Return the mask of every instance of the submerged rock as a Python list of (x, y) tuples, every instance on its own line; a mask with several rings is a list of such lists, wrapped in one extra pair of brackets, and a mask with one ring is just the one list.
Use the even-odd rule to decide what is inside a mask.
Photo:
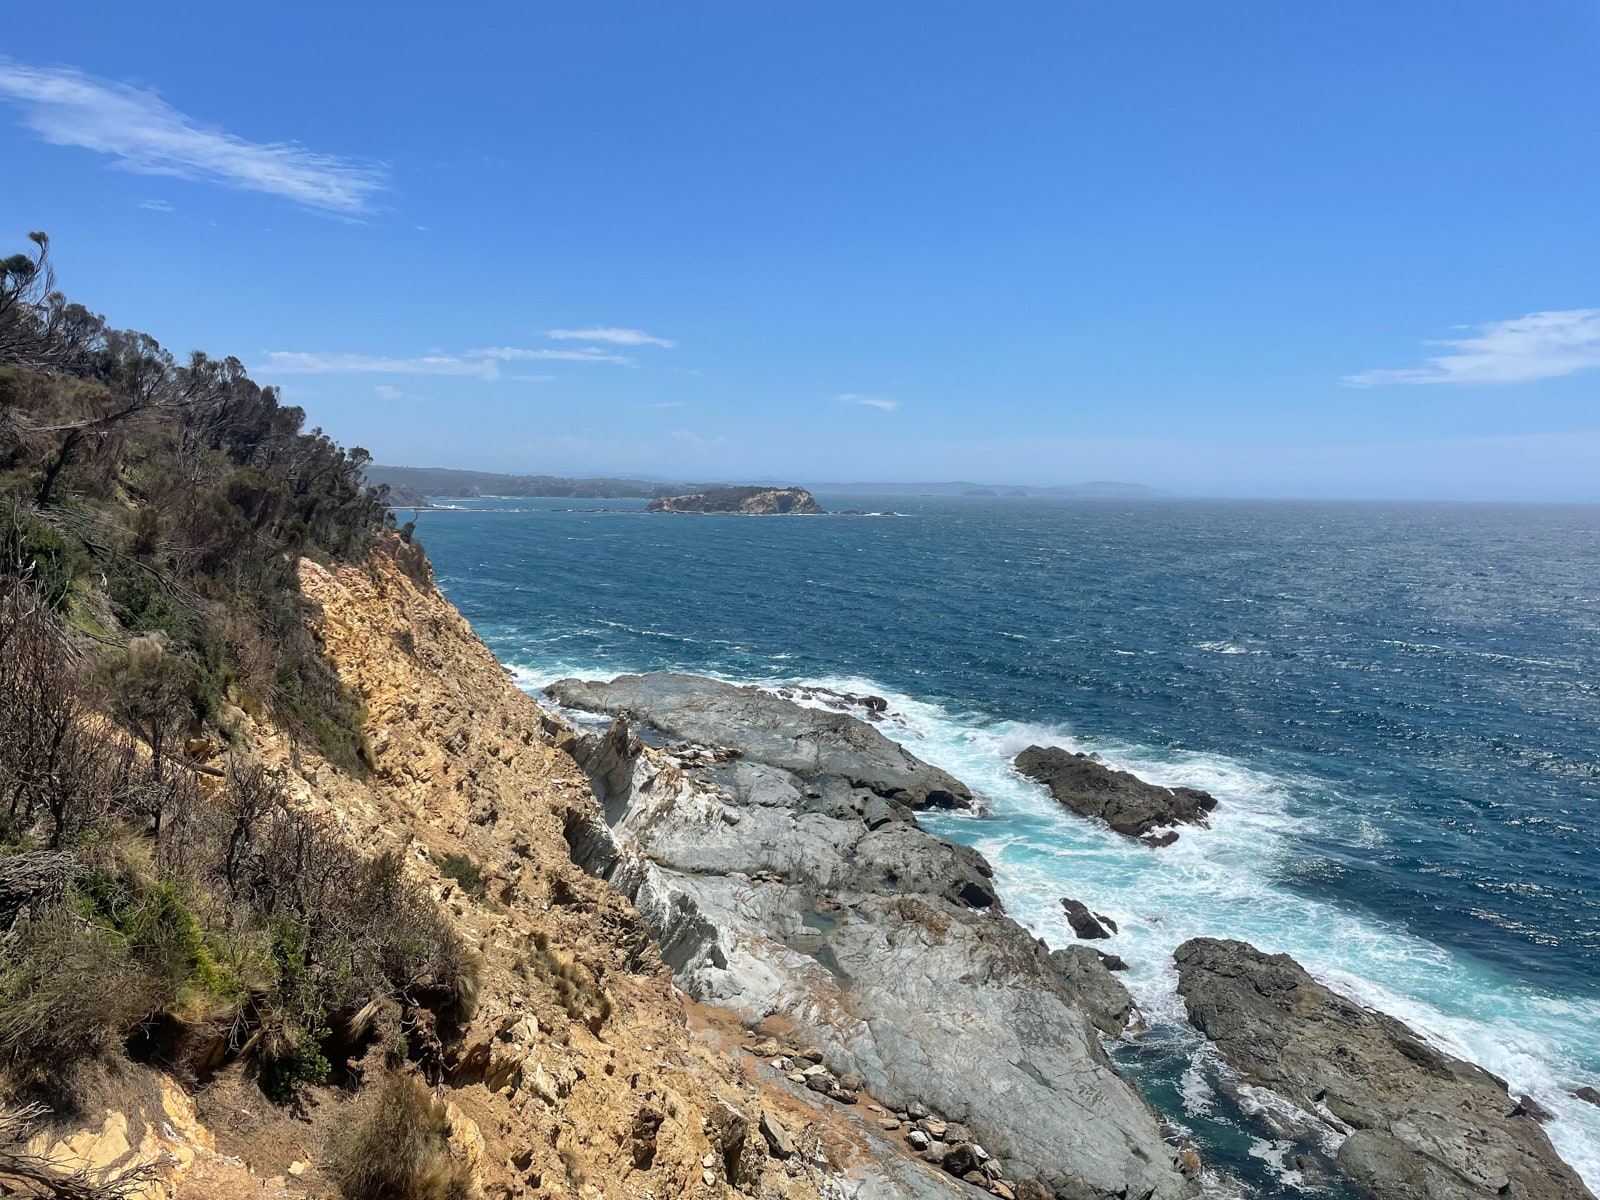
[[(561, 682), (549, 692), (564, 705), (627, 717), (648, 743), (651, 729), (673, 743), (670, 750), (640, 750), (624, 793), (607, 795), (610, 849), (589, 835), (572, 837), (575, 858), (628, 893), (667, 948), (677, 985), (695, 999), (733, 1009), (748, 1027), (815, 1048), (827, 1071), (797, 1081), (837, 1079), (822, 1095), (870, 1100), (918, 1123), (903, 1144), (944, 1159), (942, 1136), (958, 1126), (972, 1149), (954, 1161), (962, 1181), (982, 1165), (976, 1147), (1000, 1158), (1017, 1179), (1037, 1179), (1053, 1194), (1081, 1199), (1179, 1200), (1194, 1193), (1143, 1096), (1117, 1074), (1098, 1039), (1125, 1026), (1132, 1002), (1092, 950), (1057, 958), (1003, 913), (982, 854), (921, 830), (910, 809), (971, 802), (965, 785), (907, 753), (862, 720), (791, 703), (766, 692), (681, 676), (644, 676), (604, 683)], [(621, 733), (584, 738), (574, 752), (608, 792), (614, 779)], [(684, 753), (678, 741), (697, 742), (702, 752)], [(730, 808), (742, 814), (732, 825), (720, 815)]]
[(1476, 1066), (1438, 1051), (1393, 1017), (1360, 1007), (1315, 981), (1288, 955), (1267, 955), (1242, 942), (1199, 938), (1185, 943), (1175, 951), (1181, 993), (1191, 1022), (1211, 1039), (1226, 1059), (1250, 1079), (1275, 1091), (1344, 1138), (1334, 1162), (1353, 1183), (1373, 1196), (1420, 1200), (1475, 1200), (1511, 1196), (1524, 1200), (1594, 1200), (1580, 1179), (1558, 1156), (1530, 1111), (1507, 1094), (1505, 1081)]
[(1094, 756), (1034, 745), (1021, 752), (1013, 762), (1020, 773), (1045, 785), (1057, 801), (1081, 816), (1104, 821), (1115, 831), (1157, 845), (1167, 845), (1176, 840), (1177, 832), (1152, 833), (1179, 822), (1207, 826), (1207, 815), (1218, 803), (1209, 793), (1192, 788), (1168, 788), (1142, 781), (1132, 774), (1107, 767)]

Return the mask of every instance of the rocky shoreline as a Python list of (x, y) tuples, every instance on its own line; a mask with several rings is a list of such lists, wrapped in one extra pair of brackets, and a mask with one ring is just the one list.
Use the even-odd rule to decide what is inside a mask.
[[(981, 1191), (1004, 1197), (1146, 1200), (1195, 1195), (1207, 1179), (1197, 1156), (1117, 1072), (1101, 1043), (1138, 1027), (1134, 1000), (1113, 973), (1123, 961), (1083, 943), (1052, 950), (1009, 918), (982, 855), (923, 830), (918, 812), (974, 807), (972, 789), (880, 733), (887, 709), (879, 698), (789, 688), (781, 694), (684, 675), (645, 675), (604, 682), (561, 680), (545, 694), (567, 710), (611, 719), (603, 731), (562, 735), (602, 804), (605, 819), (568, 826), (573, 860), (629, 896), (661, 943), (676, 984), (690, 997), (736, 1013), (771, 1079), (852, 1114), (868, 1133), (920, 1169), (881, 1173), (865, 1195), (922, 1198)], [(1284, 956), (1266, 956), (1246, 944), (1197, 939), (1178, 949), (1179, 988), (1192, 1023), (1249, 1083), (1272, 1090), (1307, 1117), (1295, 1134), (1339, 1146), (1332, 1164), (1356, 1190), (1375, 1197), (1438, 1200), (1516, 1196), (1536, 1200), (1594, 1200), (1539, 1128), (1537, 1105), (1507, 1095), (1505, 1081), (1437, 1051), (1397, 1021), (1338, 998)], [(1203, 791), (1161, 787), (1055, 747), (1030, 747), (1016, 764), (1070, 810), (1152, 845), (1171, 844), (1174, 823), (1204, 826), (1217, 801)], [(1065, 897), (1066, 917), (1080, 939), (1115, 934), (1116, 923)]]
[[(982, 855), (922, 830), (918, 810), (971, 804), (971, 790), (849, 715), (802, 706), (766, 692), (685, 676), (629, 676), (608, 684), (567, 680), (546, 690), (561, 706), (614, 717), (607, 732), (574, 739), (572, 749), (603, 801), (607, 825), (570, 830), (575, 860), (629, 894), (660, 940), (678, 986), (695, 999), (732, 1009), (748, 1027), (817, 1049), (831, 1076), (891, 1114), (925, 1111), (970, 1133), (971, 1142), (928, 1141), (917, 1153), (959, 1179), (998, 1159), (992, 1194), (1155, 1200), (1192, 1195), (1197, 1190), (1147, 1102), (1113, 1067), (1099, 1041), (1100, 1030), (1121, 1031), (1132, 1003), (1096, 954), (1050, 950), (1005, 915)], [(891, 1196), (940, 1195), (902, 1187)], [(660, 747), (646, 746), (636, 728), (652, 735)]]
[(1243, 942), (1198, 937), (1180, 946), (1174, 954), (1188, 1018), (1248, 1080), (1268, 1087), (1300, 1109), (1305, 1125), (1338, 1142), (1334, 1164), (1356, 1188), (1372, 1196), (1443, 1200), (1512, 1196), (1529, 1200), (1594, 1200), (1580, 1178), (1556, 1153), (1539, 1123), (1543, 1111), (1530, 1098), (1509, 1096), (1505, 1080), (1432, 1047), (1397, 1019), (1355, 1004), (1316, 981), (1288, 955), (1268, 955)]

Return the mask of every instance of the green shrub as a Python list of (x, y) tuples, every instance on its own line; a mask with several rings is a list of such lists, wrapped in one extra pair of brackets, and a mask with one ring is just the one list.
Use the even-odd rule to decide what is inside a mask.
[(14, 505), (0, 520), (4, 524), (0, 537), (0, 562), (20, 568), (35, 593), (55, 612), (65, 610), (78, 569), (78, 554), (64, 537), (42, 519), (30, 516)]
[(485, 895), (486, 885), (481, 868), (469, 857), (463, 854), (451, 853), (435, 859), (435, 863), (442, 875), (453, 880), (469, 895), (480, 899)]
[(242, 998), (244, 987), (235, 969), (225, 961), (229, 955), (209, 939), (175, 879), (165, 878), (146, 884), (130, 878), (99, 872), (89, 874), (76, 886), (81, 898), (75, 908), (87, 919), (119, 935), (132, 959), (146, 971), (164, 1006), (181, 1015), (193, 1007), (207, 1009), (234, 1004)]
[(333, 1034), (329, 1028), (324, 1027), (307, 1031), (292, 1030), (295, 1040), (289, 1053), (265, 1063), (260, 1075), (260, 1085), (263, 1093), (276, 1103), (284, 1104), (293, 1099), (295, 1085), (302, 1083), (321, 1087), (329, 1082), (332, 1074), (332, 1064), (323, 1052), (322, 1045)]

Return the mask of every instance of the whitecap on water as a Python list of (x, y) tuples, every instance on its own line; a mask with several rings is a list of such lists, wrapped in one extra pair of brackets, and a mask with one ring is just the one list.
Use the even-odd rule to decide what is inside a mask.
[[(991, 720), (892, 692), (867, 678), (827, 678), (801, 681), (805, 686), (884, 696), (894, 718), (879, 726), (923, 758), (969, 783), (985, 800), (982, 815), (928, 813), (919, 818), (932, 831), (975, 846), (994, 864), (997, 887), (1012, 917), (1054, 946), (1073, 942), (1059, 900), (1069, 895), (1118, 922), (1119, 932), (1104, 945), (1130, 964), (1123, 978), (1149, 1023), (1188, 1030), (1170, 954), (1195, 935), (1243, 939), (1266, 951), (1290, 953), (1327, 986), (1404, 1021), (1439, 1047), (1502, 1076), (1514, 1094), (1530, 1094), (1558, 1118), (1545, 1127), (1551, 1142), (1593, 1190), (1600, 1190), (1600, 1109), (1570, 1095), (1578, 1085), (1600, 1086), (1600, 1001), (1540, 992), (1399, 927), (1295, 890), (1282, 881), (1300, 857), (1304, 836), (1316, 833), (1315, 806), (1295, 800), (1307, 795), (1334, 802), (1337, 820), (1348, 821), (1349, 809), (1322, 781), (1268, 772), (1224, 756), (1086, 738), (1070, 728)], [(1161, 785), (1203, 788), (1219, 798), (1209, 829), (1183, 827), (1178, 842), (1157, 852), (1067, 812), (1011, 766), (1016, 753), (1034, 743), (1095, 752), (1109, 765)]]
[[(1285, 882), (1324, 810), (1347, 822), (1351, 810), (1321, 781), (1270, 773), (1226, 756), (1088, 738), (1067, 727), (996, 721), (982, 714), (953, 712), (862, 677), (736, 679), (729, 681), (883, 696), (890, 708), (876, 727), (969, 784), (983, 798), (980, 813), (924, 813), (919, 819), (932, 831), (979, 848), (994, 866), (996, 885), (1012, 918), (1056, 947), (1074, 942), (1059, 900), (1068, 895), (1117, 921), (1119, 932), (1103, 945), (1130, 964), (1123, 978), (1150, 1027), (1166, 1032), (1191, 1060), (1182, 1074), (1182, 1106), (1195, 1116), (1207, 1111), (1209, 1086), (1200, 1065), (1209, 1048), (1188, 1026), (1170, 955), (1179, 944), (1197, 935), (1243, 939), (1265, 951), (1290, 953), (1317, 978), (1362, 1004), (1390, 1013), (1447, 1051), (1505, 1077), (1513, 1094), (1530, 1094), (1558, 1118), (1545, 1126), (1552, 1143), (1592, 1189), (1600, 1192), (1600, 1109), (1570, 1095), (1578, 1085), (1600, 1086), (1600, 1004), (1591, 999), (1540, 992), (1370, 915), (1299, 892)], [(1157, 851), (1069, 813), (1011, 766), (1015, 754), (1033, 743), (1096, 752), (1107, 764), (1163, 785), (1202, 788), (1220, 800), (1209, 829), (1184, 827), (1176, 844)], [(518, 684), (531, 691), (566, 675), (615, 675), (617, 666), (565, 662), (512, 667)], [(795, 693), (796, 701), (825, 708), (825, 698)], [(1279, 1154), (1274, 1141), (1262, 1155)]]

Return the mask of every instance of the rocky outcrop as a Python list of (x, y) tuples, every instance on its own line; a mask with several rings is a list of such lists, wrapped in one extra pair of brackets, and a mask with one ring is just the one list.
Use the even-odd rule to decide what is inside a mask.
[(1558, 1157), (1534, 1116), (1508, 1094), (1504, 1080), (1435, 1049), (1395, 1018), (1360, 1007), (1315, 981), (1288, 955), (1267, 955), (1242, 942), (1199, 938), (1185, 943), (1175, 952), (1180, 988), (1190, 1019), (1246, 1077), (1279, 1093), (1342, 1141), (1334, 1161), (1357, 1187), (1376, 1197), (1410, 1200), (1478, 1200), (1510, 1196), (1525, 1200), (1594, 1200), (1577, 1175)]
[(1091, 912), (1082, 902), (1071, 898), (1062, 898), (1061, 903), (1068, 923), (1077, 937), (1086, 940), (1102, 940), (1111, 937), (1116, 931), (1116, 925), (1111, 919)]
[(951, 775), (924, 762), (874, 728), (842, 712), (807, 707), (756, 687), (743, 687), (694, 676), (671, 674), (624, 675), (608, 683), (566, 679), (545, 690), (557, 703), (581, 710), (617, 715), (625, 712), (669, 737), (727, 751), (807, 781), (833, 779), (912, 809), (968, 807), (973, 799), (969, 788)]
[(1049, 961), (1058, 978), (1080, 1001), (1097, 1027), (1112, 1037), (1120, 1036), (1127, 1027), (1133, 1012), (1133, 999), (1125, 986), (1112, 975), (1110, 961), (1122, 965), (1120, 959), (1103, 955), (1089, 947), (1069, 946), (1050, 952)]
[(619, 741), (627, 736), (633, 764), (626, 797), (608, 791), (609, 847), (592, 827), (573, 839), (576, 855), (631, 896), (664, 945), (678, 984), (696, 1000), (732, 1009), (745, 1024), (820, 1050), (818, 1081), (834, 1095), (846, 1080), (890, 1114), (937, 1111), (970, 1134), (971, 1151), (925, 1138), (925, 1146), (1000, 1196), (1032, 1181), (1063, 1197), (1177, 1198), (1192, 1191), (1146, 1102), (1113, 1070), (1095, 1031), (1120, 1032), (1132, 1005), (1098, 956), (1054, 955), (1003, 914), (982, 855), (920, 829), (914, 807), (967, 801), (965, 786), (907, 754), (861, 720), (793, 704), (761, 691), (679, 676), (646, 676), (605, 684), (564, 681), (550, 689), (555, 700), (590, 712), (626, 714), (658, 747), (618, 729), (590, 735), (573, 751), (594, 778), (615, 779)]
[(726, 487), (691, 494), (651, 499), (646, 508), (646, 512), (687, 513), (717, 513), (747, 515), (816, 515), (825, 511), (808, 491), (797, 488)]
[(1057, 801), (1082, 817), (1101, 820), (1117, 832), (1158, 845), (1168, 845), (1179, 836), (1167, 827), (1179, 823), (1206, 826), (1208, 813), (1216, 807), (1216, 800), (1207, 792), (1189, 788), (1168, 788), (1144, 782), (1130, 773), (1109, 768), (1095, 756), (1035, 744), (1019, 754), (1014, 761), (1020, 773), (1046, 786)]

